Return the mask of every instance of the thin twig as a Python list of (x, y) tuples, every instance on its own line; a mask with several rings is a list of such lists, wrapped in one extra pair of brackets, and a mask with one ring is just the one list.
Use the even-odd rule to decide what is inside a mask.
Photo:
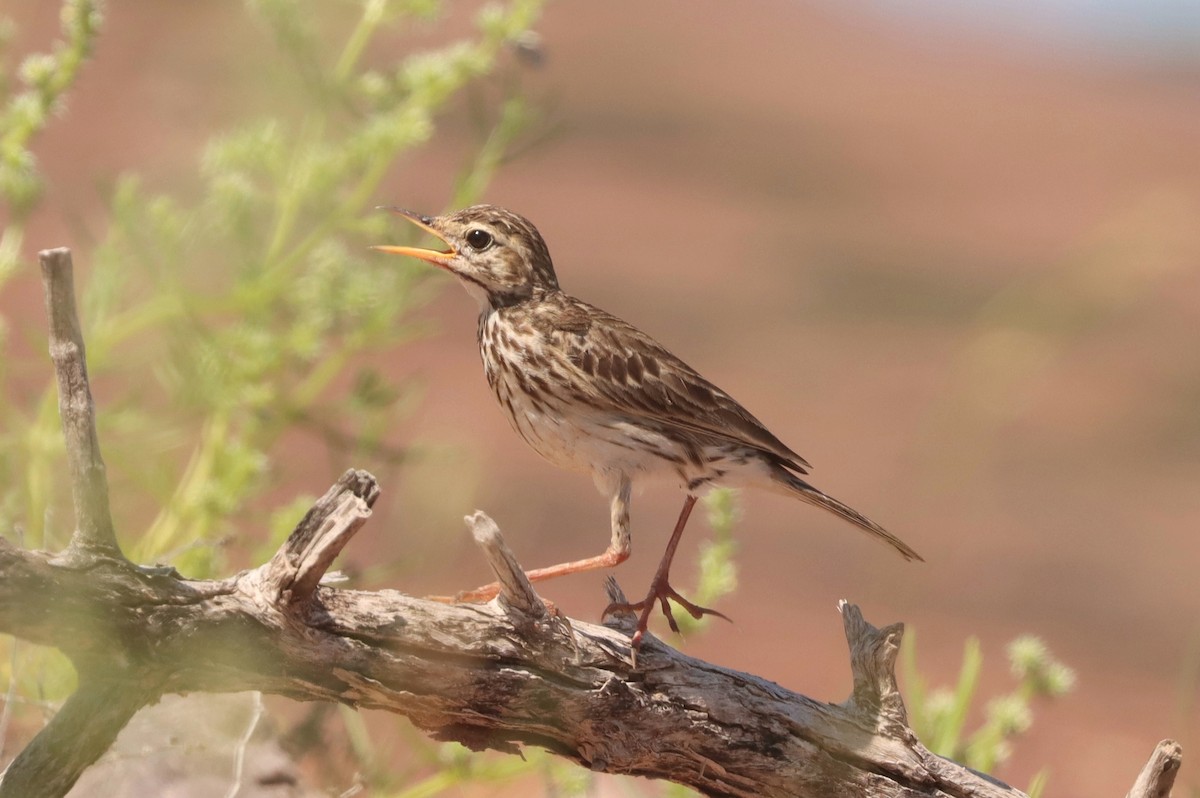
[(226, 794), (225, 798), (236, 798), (243, 785), (245, 757), (246, 750), (255, 731), (264, 713), (264, 704), (261, 691), (254, 691), (251, 715), (245, 729), (234, 750), (233, 782)]

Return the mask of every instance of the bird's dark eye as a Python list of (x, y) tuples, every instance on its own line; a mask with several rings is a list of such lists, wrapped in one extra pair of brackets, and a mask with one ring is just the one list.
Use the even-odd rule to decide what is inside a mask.
[(494, 243), (494, 239), (492, 235), (483, 229), (476, 228), (469, 231), (466, 235), (466, 241), (470, 247), (476, 250), (481, 251), (486, 249)]

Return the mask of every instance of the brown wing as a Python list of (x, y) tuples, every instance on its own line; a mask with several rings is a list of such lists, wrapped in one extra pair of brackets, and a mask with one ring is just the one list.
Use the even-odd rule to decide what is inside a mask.
[(640, 330), (607, 312), (561, 293), (549, 300), (559, 304), (559, 312), (541, 317), (553, 319), (553, 330), (542, 330), (550, 335), (593, 390), (599, 404), (634, 419), (643, 418), (670, 427), (758, 449), (779, 459), (785, 467), (806, 474), (809, 463), (779, 440), (741, 404)]

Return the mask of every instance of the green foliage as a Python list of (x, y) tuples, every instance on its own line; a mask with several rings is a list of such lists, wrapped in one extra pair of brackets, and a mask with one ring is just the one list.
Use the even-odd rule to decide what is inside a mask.
[[(20, 225), (35, 205), (44, 187), (36, 168), (36, 161), (29, 149), (30, 142), (46, 127), (61, 106), (62, 97), (76, 79), (79, 69), (90, 53), (98, 35), (102, 19), (97, 0), (64, 0), (60, 15), (63, 39), (55, 44), (51, 52), (28, 55), (20, 64), (17, 73), (18, 90), (12, 91), (12, 78), (7, 70), (0, 71), (0, 162), (0, 197), (10, 210), (13, 221), (5, 232), (13, 231), (0, 252), (13, 258), (18, 254)], [(5, 49), (12, 32), (11, 22), (0, 22), (0, 53)], [(11, 258), (0, 262), (0, 276), (16, 265)]]
[[(1055, 698), (1069, 692), (1074, 683), (1074, 672), (1053, 657), (1041, 641), (1033, 636), (1021, 636), (1006, 647), (1011, 671), (1018, 683), (1010, 693), (992, 698), (984, 707), (982, 724), (968, 736), (964, 731), (974, 708), (983, 660), (979, 641), (973, 637), (966, 641), (958, 681), (954, 688), (929, 689), (917, 670), (915, 632), (910, 628), (904, 636), (901, 653), (901, 668), (906, 688), (906, 702), (912, 727), (930, 750), (984, 772), (991, 772), (1011, 754), (1011, 741), (1032, 726), (1032, 703), (1040, 697)], [(1046, 774), (1043, 770), (1035, 779), (1029, 790), (1031, 796), (1037, 796), (1045, 786)]]
[[(123, 541), (135, 560), (173, 559), (185, 573), (203, 577), (219, 565), (216, 545), (230, 533), (252, 499), (283, 476), (268, 455), (284, 433), (301, 428), (358, 462), (395, 462), (402, 454), (386, 450), (380, 437), (404, 404), (405, 389), (363, 364), (362, 354), (392, 348), (415, 334), (405, 315), (429, 295), (420, 266), (370, 255), (367, 246), (410, 231), (372, 210), (381, 182), (403, 153), (431, 139), (436, 115), (465, 87), (498, 69), (505, 48), (535, 20), (543, 0), (516, 0), (481, 11), (474, 36), (434, 50), (412, 53), (385, 68), (363, 65), (365, 52), (379, 34), (437, 14), (441, 3), (362, 0), (357, 23), (339, 41), (323, 33), (312, 6), (290, 0), (256, 0), (247, 6), (291, 63), (300, 105), (264, 109), (264, 115), (213, 137), (200, 157), (198, 194), (150, 191), (136, 175), (123, 176), (112, 193), (110, 225), (93, 253), (76, 253), (87, 287), (81, 298), (92, 375), (134, 387), (126, 397), (107, 398), (100, 420), (112, 477), (148, 497), (160, 510), (143, 535)], [(27, 545), (52, 548), (65, 543), (68, 500), (54, 478), (62, 456), (51, 382), (35, 403), (23, 405), (2, 396), (6, 435), (0, 443), (0, 472), (11, 486), (0, 500), (0, 527), (22, 526)], [(64, 4), (65, 43), (21, 69), (29, 88), (4, 106), (5, 200), (17, 218), (32, 209), (38, 181), (27, 145), (71, 82), (96, 33), (96, 5), (72, 0)], [(495, 112), (493, 130), (459, 176), (455, 204), (476, 198), (531, 115), (518, 93), (511, 93)]]
[[(303, 510), (301, 500), (270, 513), (255, 500), (288, 478), (288, 461), (275, 455), (284, 436), (331, 450), (330, 469), (388, 467), (404, 457), (382, 440), (393, 419), (406, 408), (407, 388), (367, 365), (417, 334), (407, 314), (432, 294), (425, 271), (402, 260), (373, 256), (367, 248), (412, 231), (371, 207), (401, 158), (433, 137), (437, 118), (469, 86), (503, 73), (503, 96), (477, 114), (488, 121), (475, 154), (467, 154), (450, 196), (456, 206), (476, 199), (532, 115), (520, 92), (521, 63), (506, 55), (537, 18), (546, 0), (510, 0), (485, 7), (453, 44), (379, 59), (403, 46), (403, 30), (419, 22), (429, 27), (444, 8), (438, 0), (361, 0), (325, 5), (286, 0), (247, 0), (245, 11), (287, 65), (270, 103), (227, 130), (214, 133), (197, 160), (198, 186), (158, 190), (139, 174), (124, 175), (112, 187), (107, 228), (96, 232), (95, 249), (74, 246), (80, 307), (93, 383), (104, 385), (98, 422), (113, 491), (115, 519), (124, 549), (136, 562), (168, 561), (193, 578), (225, 571), (225, 542), (244, 525), (263, 552), (274, 548)], [(26, 57), (14, 75), (0, 70), (0, 285), (34, 259), (23, 250), (25, 222), (38, 207), (44, 185), (31, 148), (64, 103), (101, 30), (99, 0), (63, 0), (62, 39), (49, 53)], [(0, 324), (0, 532), (32, 548), (62, 549), (70, 536), (70, 496), (63, 479), (64, 453), (51, 368), (24, 370), (19, 387), (5, 368), (13, 349)], [(0, 664), (11, 684), (9, 707), (40, 707), (69, 693), (73, 679), (68, 663), (55, 652), (9, 642), (0, 653)], [(0, 56), (4, 49), (13, 25), (0, 19)], [(44, 337), (28, 347), (44, 352)], [(273, 540), (259, 541), (266, 526)]]

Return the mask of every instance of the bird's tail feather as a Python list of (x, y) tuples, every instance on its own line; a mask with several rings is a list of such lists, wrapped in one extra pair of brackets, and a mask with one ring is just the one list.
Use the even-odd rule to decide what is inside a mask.
[(831, 512), (890, 545), (908, 560), (924, 560), (919, 554), (896, 536), (847, 505), (828, 495), (781, 467), (772, 470), (772, 475), (776, 482), (786, 489), (786, 492), (806, 502)]

